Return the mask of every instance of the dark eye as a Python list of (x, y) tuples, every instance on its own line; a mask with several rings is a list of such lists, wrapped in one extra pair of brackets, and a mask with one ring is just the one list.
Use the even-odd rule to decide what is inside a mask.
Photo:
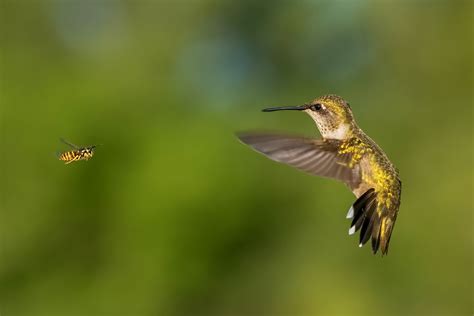
[(316, 111), (320, 111), (322, 108), (321, 104), (317, 103), (310, 106), (311, 110)]

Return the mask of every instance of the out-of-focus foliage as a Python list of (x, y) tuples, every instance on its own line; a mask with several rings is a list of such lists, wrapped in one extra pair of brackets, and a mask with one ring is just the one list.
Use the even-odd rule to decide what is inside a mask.
[[(473, 1), (128, 1), (0, 1), (1, 218), (0, 311), (3, 315), (472, 315), (472, 298), (472, 175)], [(260, 113), (264, 106), (300, 104), (327, 92), (339, 94), (350, 102), (359, 125), (383, 148), (399, 169), (403, 183), (402, 203), (388, 257), (373, 256), (368, 247), (358, 248), (356, 237), (346, 235), (349, 223), (344, 217), (354, 197), (340, 182), (312, 177), (262, 157), (240, 144), (232, 134), (237, 130), (261, 129), (318, 135), (309, 118), (300, 113)], [(54, 157), (56, 151), (66, 149), (57, 138), (62, 137), (83, 145), (102, 143), (92, 161), (64, 165)]]

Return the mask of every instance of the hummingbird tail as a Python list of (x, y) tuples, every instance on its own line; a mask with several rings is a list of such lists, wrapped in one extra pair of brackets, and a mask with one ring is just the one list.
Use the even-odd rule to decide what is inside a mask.
[(390, 217), (385, 217), (381, 220), (380, 233), (380, 247), (383, 255), (385, 255), (388, 253), (388, 249), (390, 240), (394, 225), (395, 221), (395, 220)]
[(377, 194), (372, 187), (357, 199), (348, 212), (347, 217), (353, 219), (348, 233), (351, 235), (360, 230), (360, 236), (359, 247), (362, 247), (370, 238), (373, 252), (375, 255), (380, 248), (383, 256), (388, 253), (388, 248), (395, 220), (383, 206), (380, 206), (377, 200)]

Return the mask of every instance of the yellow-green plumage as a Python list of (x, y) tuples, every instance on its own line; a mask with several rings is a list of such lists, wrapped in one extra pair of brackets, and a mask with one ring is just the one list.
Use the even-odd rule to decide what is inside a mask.
[(383, 254), (387, 254), (390, 238), (400, 205), (401, 183), (396, 169), (382, 150), (356, 124), (349, 104), (339, 96), (331, 95), (326, 95), (301, 106), (269, 108), (263, 111), (268, 112), (282, 110), (295, 110), (304, 111), (313, 118), (323, 138), (315, 139), (290, 136), (255, 133), (247, 133), (238, 135), (241, 141), (276, 161), (285, 163), (315, 175), (336, 179), (346, 183), (358, 199), (350, 209), (347, 217), (353, 219), (349, 233), (351, 234), (360, 229), (360, 247), (371, 238), (374, 254), (380, 248)]
[(353, 190), (354, 194), (359, 198), (364, 193), (372, 187), (376, 195), (376, 220), (380, 230), (380, 235), (374, 239), (379, 239), (381, 249), (384, 254), (388, 252), (388, 245), (399, 208), (401, 191), (401, 182), (396, 169), (379, 146), (359, 129), (353, 131), (352, 137), (342, 143), (338, 152), (340, 155), (349, 154), (351, 157), (348, 167), (351, 168), (359, 167), (361, 175), (361, 185)]

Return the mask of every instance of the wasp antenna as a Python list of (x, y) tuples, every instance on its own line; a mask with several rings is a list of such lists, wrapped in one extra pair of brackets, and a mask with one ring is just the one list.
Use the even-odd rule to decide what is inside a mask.
[(92, 145), (88, 148), (95, 148), (99, 146), (102, 146), (104, 144), (98, 144), (96, 145)]

